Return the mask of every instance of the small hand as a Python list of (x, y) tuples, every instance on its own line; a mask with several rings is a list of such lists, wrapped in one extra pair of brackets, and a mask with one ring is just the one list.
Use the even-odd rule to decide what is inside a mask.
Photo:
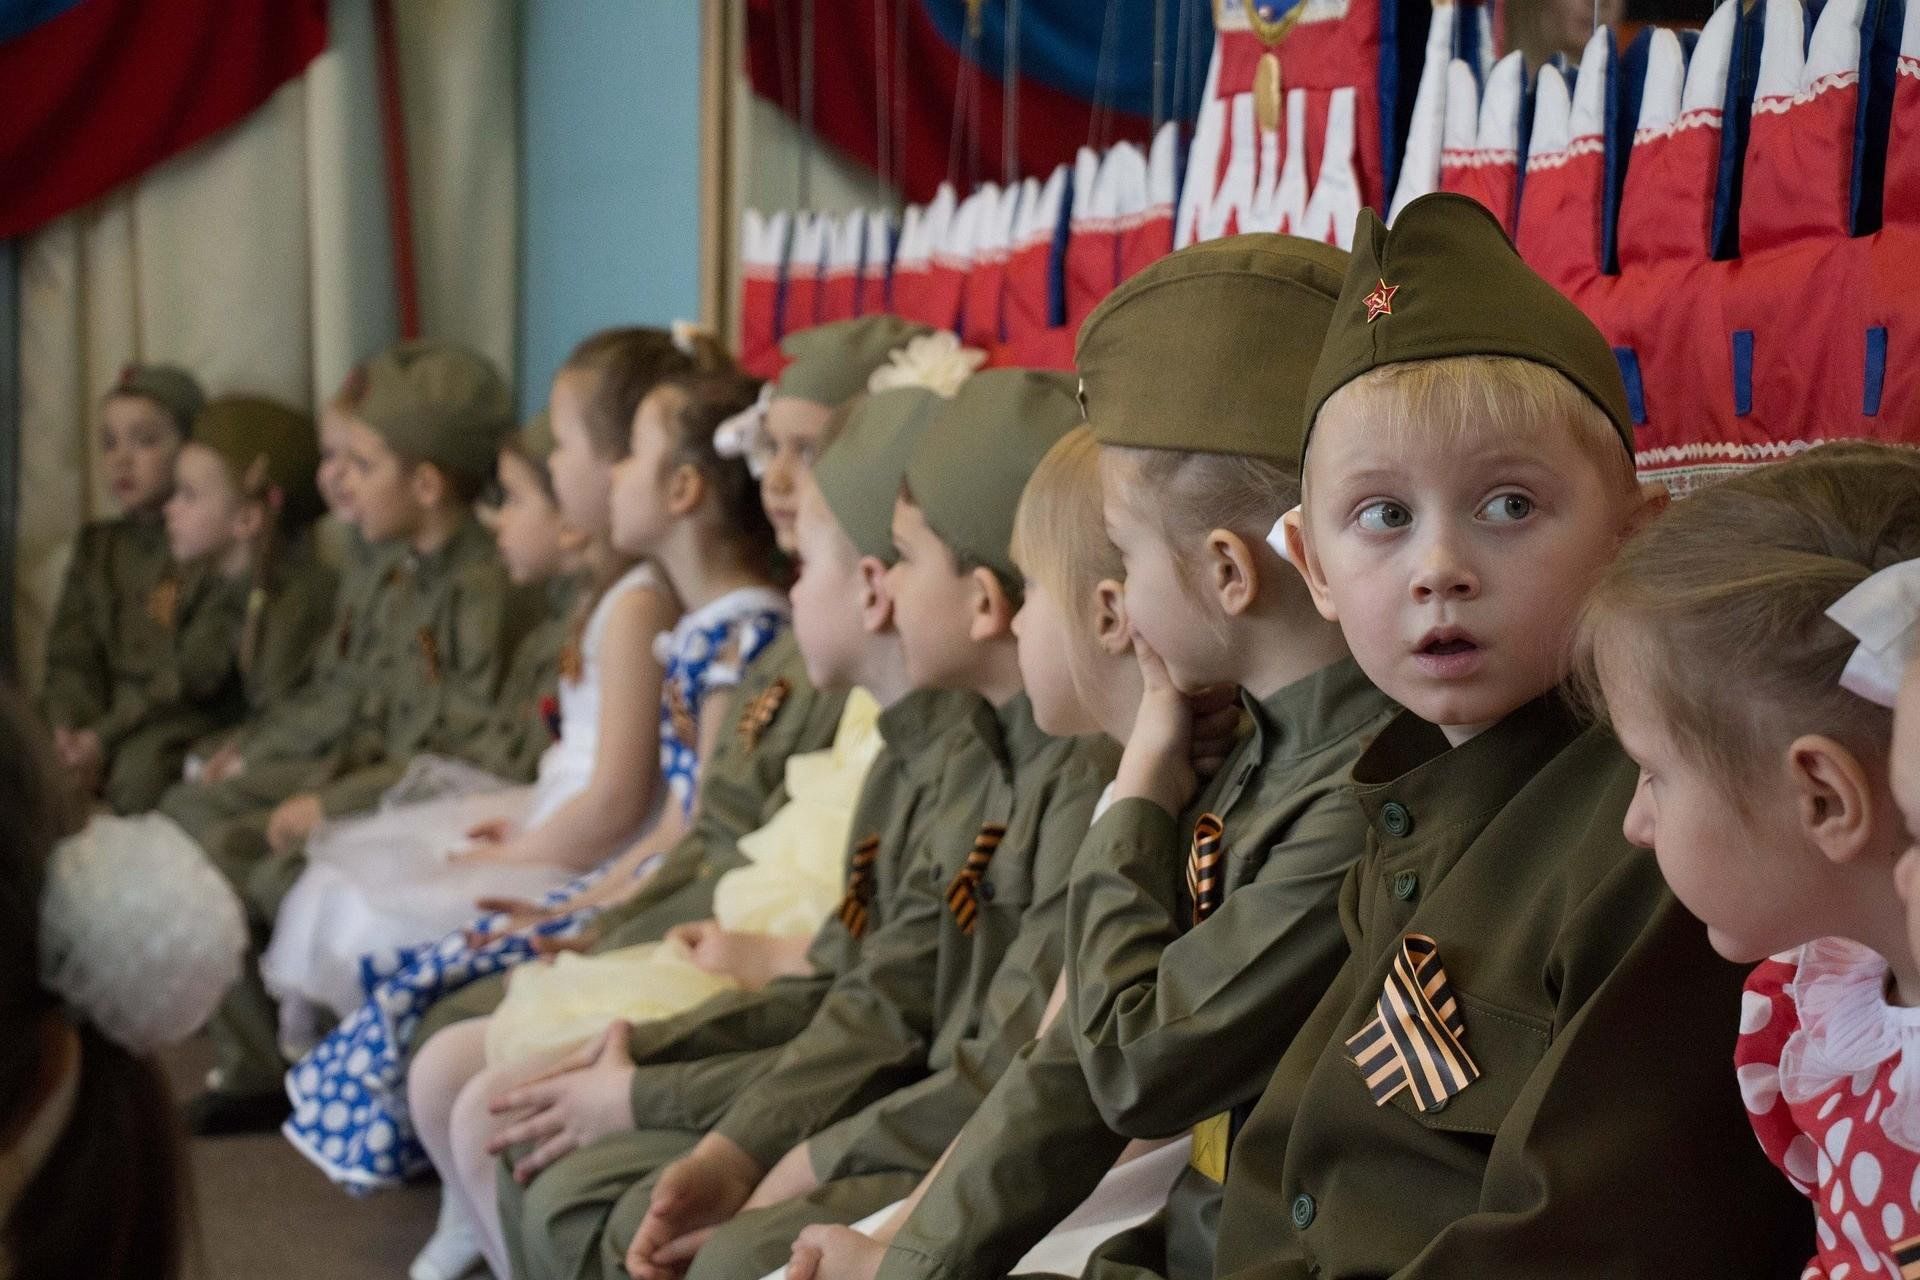
[(497, 844), (505, 840), (514, 827), (510, 820), (503, 818), (495, 818), (473, 825), (466, 833), (466, 838), (475, 844)]
[(235, 744), (227, 744), (219, 748), (203, 763), (200, 780), (205, 784), (217, 784), (238, 776), (244, 771), (245, 761)]
[(693, 963), (703, 971), (732, 979), (749, 990), (758, 990), (780, 975), (796, 971), (793, 952), (804, 956), (806, 941), (783, 939), (764, 934), (727, 930), (713, 919), (675, 926), (667, 932), (666, 941), (686, 947)]
[(764, 1172), (748, 1153), (726, 1138), (710, 1133), (685, 1157), (666, 1167), (656, 1183), (648, 1211), (627, 1250), (626, 1267), (633, 1280), (671, 1280), (681, 1274), (716, 1228), (737, 1213), (750, 1196)]
[(299, 848), (326, 817), (320, 797), (310, 793), (303, 793), (289, 798), (274, 809), (269, 819), (266, 838), (274, 854), (284, 856)]
[(1225, 753), (1216, 744), (1220, 734), (1218, 723), (1232, 707), (1232, 688), (1211, 688), (1193, 696), (1176, 688), (1161, 658), (1137, 632), (1132, 645), (1141, 674), (1143, 690), (1140, 705), (1116, 775), (1115, 796), (1149, 799), (1177, 816), (1197, 792), (1202, 773), (1196, 766), (1197, 745), (1205, 753), (1198, 762), (1216, 767)]
[(794, 1242), (791, 1259), (786, 1272), (786, 1280), (872, 1280), (877, 1274), (887, 1251), (886, 1244), (844, 1225), (815, 1224), (804, 1228)]
[(629, 1023), (616, 1020), (598, 1037), (582, 1046), (542, 1075), (491, 1099), (488, 1110), (496, 1116), (516, 1115), (488, 1144), (488, 1154), (498, 1155), (513, 1145), (530, 1144), (535, 1148), (513, 1165), (513, 1177), (524, 1186), (541, 1170), (571, 1152), (634, 1125), (630, 1096), (634, 1065), (628, 1050)]

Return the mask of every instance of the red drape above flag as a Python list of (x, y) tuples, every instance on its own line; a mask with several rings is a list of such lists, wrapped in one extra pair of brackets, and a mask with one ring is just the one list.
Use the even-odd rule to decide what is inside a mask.
[(22, 235), (104, 193), (247, 116), (324, 49), (327, 39), (326, 0), (85, 0), (0, 45), (0, 78), (6, 102), (0, 125), (0, 238)]

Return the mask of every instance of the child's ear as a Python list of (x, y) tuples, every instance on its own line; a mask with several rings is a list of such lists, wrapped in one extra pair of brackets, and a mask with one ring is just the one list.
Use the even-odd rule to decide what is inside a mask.
[(443, 471), (435, 463), (422, 461), (414, 464), (408, 478), (408, 489), (414, 504), (425, 509), (436, 509), (451, 499), (452, 487)]
[(1300, 572), (1308, 587), (1316, 608), (1327, 622), (1338, 622), (1337, 611), (1329, 591), (1326, 577), (1308, 535), (1302, 507), (1297, 506), (1282, 516), (1282, 526), (1289, 560)]
[(1671, 502), (1671, 493), (1664, 483), (1657, 481), (1646, 481), (1637, 486), (1637, 495), (1626, 516), (1619, 537), (1623, 543), (1632, 537), (1668, 508)]
[(1102, 652), (1115, 657), (1126, 654), (1131, 648), (1130, 628), (1126, 611), (1122, 584), (1112, 579), (1103, 579), (1094, 587), (1095, 639)]
[(1848, 748), (1824, 735), (1803, 735), (1787, 747), (1786, 766), (1803, 835), (1830, 863), (1850, 864), (1870, 855), (1884, 845), (1897, 848), (1901, 844), (1885, 793), (1875, 788), (1870, 772)]
[(990, 568), (981, 565), (971, 571), (972, 591), (970, 611), (969, 639), (983, 643), (1011, 634), (1012, 619), (1017, 610), (997, 574)]
[(1260, 592), (1259, 574), (1253, 551), (1239, 534), (1217, 527), (1207, 534), (1207, 564), (1208, 584), (1227, 616), (1240, 616), (1253, 606)]
[(690, 463), (681, 463), (673, 468), (668, 478), (667, 489), (667, 502), (669, 512), (676, 517), (684, 517), (698, 509), (705, 497), (705, 478), (697, 467)]
[(886, 586), (887, 566), (876, 557), (862, 555), (857, 566), (860, 583), (859, 590), (859, 604), (863, 629), (869, 634), (882, 634), (891, 630), (893, 623), (893, 602)]
[(242, 503), (233, 518), (233, 531), (236, 541), (243, 543), (252, 543), (264, 535), (269, 518), (265, 502), (258, 500), (249, 500)]

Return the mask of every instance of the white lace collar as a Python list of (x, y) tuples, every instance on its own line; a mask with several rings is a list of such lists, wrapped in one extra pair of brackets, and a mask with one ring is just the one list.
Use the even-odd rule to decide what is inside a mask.
[(1857, 1081), (1855, 1093), (1864, 1092), (1865, 1081), (1891, 1060), (1894, 1064), (1888, 1081), (1892, 1095), (1877, 1122), (1891, 1140), (1906, 1149), (1920, 1153), (1920, 1009), (1892, 1005), (1885, 995), (1890, 968), (1882, 956), (1864, 945), (1842, 938), (1823, 938), (1803, 945), (1792, 958), (1798, 971), (1787, 989), (1796, 1006), (1800, 1027), (1788, 1040), (1780, 1061), (1781, 1094), (1791, 1104), (1804, 1104), (1844, 1081)]

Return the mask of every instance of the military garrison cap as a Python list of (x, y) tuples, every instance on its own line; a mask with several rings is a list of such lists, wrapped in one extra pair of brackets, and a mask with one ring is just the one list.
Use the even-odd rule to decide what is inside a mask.
[(174, 419), (176, 429), (183, 439), (187, 437), (206, 402), (203, 389), (192, 375), (178, 366), (163, 364), (129, 364), (123, 370), (109, 395), (136, 395), (152, 401)]
[(1304, 444), (1298, 420), (1346, 268), (1348, 254), (1331, 246), (1286, 235), (1255, 232), (1190, 246), (1154, 263), (1119, 287), (1085, 321), (1078, 337), (1076, 356), (1087, 423), (1102, 444), (1253, 456), (1297, 468)]
[(890, 566), (897, 558), (891, 535), (892, 512), (911, 456), (941, 403), (940, 396), (923, 388), (901, 388), (871, 394), (857, 404), (841, 432), (816, 461), (812, 474), (827, 505), (861, 556), (875, 557)]
[(318, 517), (323, 507), (316, 480), (320, 459), (313, 419), (290, 407), (262, 397), (230, 396), (209, 401), (194, 422), (191, 440), (218, 453), (230, 468), (237, 484), (252, 496), (262, 496), (269, 488), (280, 493), (280, 519), (289, 526), (303, 525)]
[(458, 344), (425, 340), (394, 345), (368, 361), (359, 375), (364, 384), (352, 411), (397, 452), (432, 464), (476, 484), (483, 484), (493, 475), (498, 448), (512, 421), (507, 386), (488, 359)]
[(956, 555), (994, 568), (1010, 581), (1021, 577), (1011, 558), (1010, 545), (1015, 513), (1027, 482), (1042, 457), (1056, 441), (1079, 424), (1081, 416), (1070, 377), (1030, 369), (1004, 368), (984, 371), (969, 378), (954, 397), (939, 404), (907, 467), (907, 485), (930, 525)]
[(777, 378), (770, 398), (798, 398), (835, 408), (865, 389), (873, 372), (886, 363), (891, 352), (913, 339), (933, 332), (927, 326), (890, 315), (873, 315), (813, 327), (791, 334), (781, 343), (781, 351), (792, 361)]
[(1633, 448), (1632, 420), (1617, 360), (1605, 337), (1577, 306), (1525, 264), (1492, 214), (1474, 199), (1438, 192), (1408, 203), (1389, 230), (1372, 210), (1362, 210), (1357, 223), (1352, 258), (1326, 343), (1309, 391), (1305, 420), (1308, 432), (1327, 398), (1347, 383), (1380, 366), (1402, 362), (1471, 355), (1511, 356), (1552, 368), (1569, 379), (1608, 416), (1631, 455)]

